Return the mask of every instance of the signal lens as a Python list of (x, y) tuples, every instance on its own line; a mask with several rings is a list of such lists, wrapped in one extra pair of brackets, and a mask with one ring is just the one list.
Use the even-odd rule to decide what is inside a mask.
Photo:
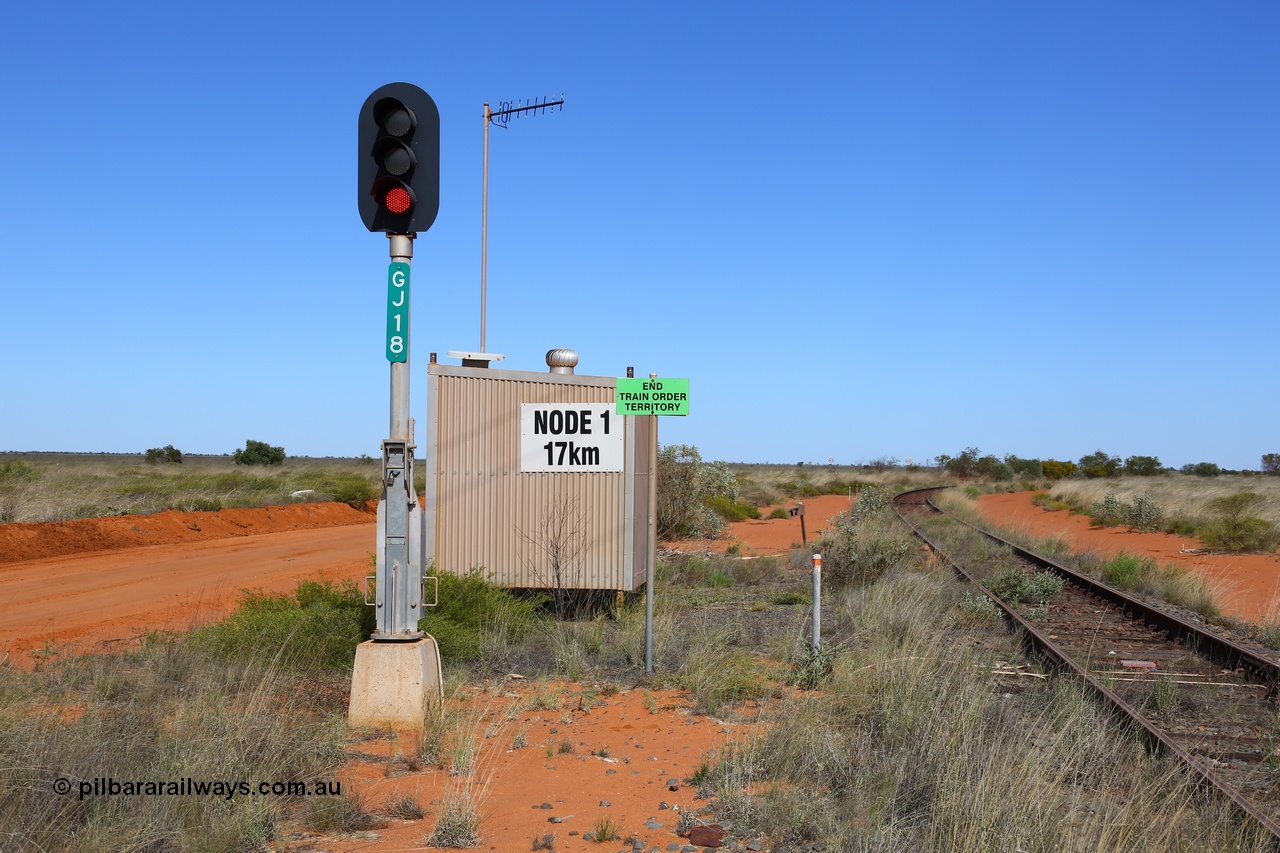
[(405, 136), (413, 127), (413, 120), (408, 110), (402, 107), (397, 107), (388, 111), (383, 120), (383, 125), (388, 133), (397, 138)]
[(408, 191), (401, 187), (394, 187), (387, 192), (383, 198), (383, 206), (389, 211), (394, 214), (401, 214), (407, 211), (412, 205), (412, 200)]

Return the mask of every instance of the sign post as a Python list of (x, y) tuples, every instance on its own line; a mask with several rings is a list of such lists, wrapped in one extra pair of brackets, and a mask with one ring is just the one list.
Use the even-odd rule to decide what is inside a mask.
[(805, 527), (805, 519), (804, 504), (801, 500), (796, 507), (788, 509), (789, 516), (794, 517), (799, 517), (800, 521), (802, 536), (802, 545), (807, 545), (807, 535)]
[(650, 490), (649, 549), (646, 583), (645, 643), (645, 673), (650, 674), (654, 672), (653, 655), (654, 592), (656, 578), (656, 507), (658, 440), (656, 416), (687, 416), (689, 412), (689, 378), (658, 379), (657, 374), (650, 374), (649, 379), (617, 378), (615, 397), (616, 413), (620, 415), (647, 416), (656, 418), (650, 430), (649, 475)]

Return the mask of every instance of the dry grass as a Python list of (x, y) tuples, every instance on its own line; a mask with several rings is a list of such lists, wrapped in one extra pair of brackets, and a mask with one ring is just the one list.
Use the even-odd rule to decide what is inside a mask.
[[(5, 851), (241, 850), (267, 842), (285, 813), (311, 806), (349, 821), (363, 812), (353, 791), (342, 797), (286, 797), (242, 795), (80, 796), (81, 785), (97, 779), (250, 783), (331, 779), (342, 760), (342, 722), (338, 712), (340, 687), (283, 669), (267, 652), (239, 663), (216, 659), (184, 642), (155, 639), (135, 654), (67, 659), (35, 674), (0, 668), (0, 827)], [(71, 781), (71, 792), (58, 797), (54, 785), (57, 778)]]
[(1110, 493), (1127, 502), (1143, 494), (1150, 494), (1164, 513), (1165, 521), (1185, 520), (1200, 527), (1209, 523), (1217, 516), (1210, 506), (1212, 500), (1244, 492), (1252, 492), (1262, 495), (1265, 499), (1253, 513), (1273, 524), (1280, 524), (1280, 477), (1269, 476), (1226, 475), (1215, 477), (1202, 477), (1178, 473), (1152, 477), (1123, 477), (1111, 479), (1063, 480), (1054, 484), (1049, 493), (1050, 498), (1066, 502), (1080, 512)]
[(147, 464), (140, 455), (48, 454), (0, 454), (0, 521), (45, 522), (125, 514), (150, 514), (168, 509), (205, 511), (236, 507), (253, 507), (315, 501), (339, 500), (359, 504), (374, 496), (380, 468), (378, 459), (325, 459), (291, 458), (279, 466), (237, 466), (229, 456), (184, 456), (181, 464)]
[(902, 565), (872, 585), (845, 590), (834, 603), (842, 644), (826, 691), (803, 693), (771, 705), (768, 723), (704, 774), (703, 785), (719, 797), (722, 813), (740, 832), (759, 831), (790, 848), (817, 842), (838, 850), (1019, 850), (1028, 851), (1173, 850), (1245, 851), (1267, 849), (1265, 834), (1200, 796), (1177, 765), (1148, 755), (1141, 741), (1113, 726), (1105, 712), (1069, 680), (1006, 682), (992, 676), (996, 663), (1018, 658), (1016, 639), (984, 625), (972, 634), (949, 627), (962, 590), (943, 569), (927, 571)]
[(742, 499), (758, 506), (777, 504), (789, 499), (824, 494), (854, 494), (865, 485), (879, 485), (893, 492), (937, 484), (946, 478), (935, 470), (920, 468), (890, 467), (880, 469), (870, 466), (830, 465), (791, 465), (728, 463), (729, 470), (737, 477), (742, 490)]

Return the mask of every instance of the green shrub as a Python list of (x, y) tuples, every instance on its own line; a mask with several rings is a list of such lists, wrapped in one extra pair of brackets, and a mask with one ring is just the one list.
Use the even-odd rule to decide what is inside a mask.
[(370, 501), (380, 496), (380, 487), (375, 478), (353, 472), (337, 472), (327, 476), (314, 487), (316, 491), (336, 501), (342, 502), (358, 509), (362, 508)]
[(238, 608), (223, 621), (198, 630), (192, 639), (195, 644), (226, 660), (277, 657), (287, 667), (304, 670), (349, 668), (354, 661), (355, 647), (370, 636), (375, 626), (374, 609), (364, 604), (363, 593), (354, 582), (349, 580), (340, 585), (327, 581), (301, 581), (292, 594), (245, 590)]
[(977, 625), (993, 623), (1000, 620), (1000, 610), (991, 598), (985, 595), (975, 595), (966, 592), (959, 603), (958, 608), (960, 613), (959, 620), (962, 625)]
[(786, 519), (790, 517), (788, 511), (785, 507), (779, 506), (773, 509), (768, 516), (768, 519), (772, 520), (777, 519)]
[(697, 448), (689, 445), (668, 445), (659, 452), (657, 463), (657, 496), (656, 517), (658, 538), (667, 541), (693, 536), (712, 537), (722, 528), (723, 520), (707, 505), (709, 500), (722, 496), (735, 503), (740, 495), (738, 482), (724, 462), (704, 463)]
[(1189, 463), (1185, 465), (1180, 469), (1182, 473), (1190, 474), (1195, 476), (1208, 477), (1214, 477), (1219, 476), (1226, 472), (1215, 463), (1209, 462), (1200, 462), (1198, 463)]
[(803, 477), (797, 480), (787, 480), (778, 484), (778, 488), (789, 498), (815, 497), (821, 494), (818, 488), (808, 481), (808, 479)]
[(1103, 571), (1103, 578), (1107, 583), (1122, 589), (1132, 590), (1138, 587), (1140, 578), (1146, 575), (1157, 575), (1159, 571), (1157, 562), (1153, 559), (1130, 554), (1126, 552), (1120, 552), (1105, 565)]
[(162, 448), (152, 448), (147, 450), (144, 457), (146, 462), (151, 464), (164, 463), (182, 463), (182, 452), (170, 444)]
[(1013, 479), (1014, 471), (1011, 466), (992, 455), (987, 455), (979, 459), (976, 466), (977, 473), (996, 481), (1007, 481)]
[(1130, 456), (1124, 460), (1124, 469), (1125, 473), (1136, 476), (1151, 476), (1161, 474), (1163, 468), (1157, 456)]
[(815, 690), (823, 684), (831, 674), (834, 660), (834, 652), (831, 646), (822, 644), (815, 646), (810, 638), (805, 638), (799, 659), (793, 663), (791, 680), (794, 685), (805, 690)]
[(1280, 475), (1280, 453), (1268, 453), (1261, 456), (1261, 469), (1262, 473), (1270, 475)]
[(1051, 480), (1058, 480), (1068, 478), (1075, 475), (1077, 468), (1074, 462), (1066, 461), (1062, 461), (1051, 459), (1047, 459), (1042, 461), (1042, 469), (1045, 477)]
[(1251, 516), (1250, 511), (1257, 507), (1265, 500), (1262, 495), (1251, 492), (1241, 492), (1236, 494), (1213, 499), (1209, 503), (1209, 508), (1219, 515), (1200, 532), (1200, 538), (1211, 548), (1231, 553), (1274, 550), (1280, 538), (1274, 525), (1263, 519)]
[(1040, 571), (1030, 578), (1025, 587), (1025, 594), (1028, 601), (1038, 605), (1042, 605), (1057, 596), (1063, 589), (1065, 585), (1065, 580), (1057, 574), (1051, 571)]
[(1125, 506), (1124, 521), (1131, 529), (1144, 532), (1155, 531), (1158, 527), (1162, 515), (1162, 511), (1151, 494), (1145, 494), (1136, 497), (1131, 505)]
[(822, 554), (824, 575), (835, 585), (862, 585), (874, 581), (889, 568), (903, 560), (918, 549), (917, 543), (899, 525), (888, 522), (886, 510), (890, 494), (878, 487), (869, 487), (862, 491), (858, 501), (851, 510), (838, 516), (833, 520), (816, 546)]
[(1126, 512), (1125, 505), (1112, 493), (1107, 493), (1102, 500), (1093, 502), (1089, 508), (1088, 513), (1098, 525), (1110, 527), (1118, 525), (1124, 520)]
[(737, 522), (749, 519), (760, 519), (759, 509), (746, 502), (734, 500), (724, 495), (716, 495), (706, 499), (706, 505), (723, 519), (729, 522)]
[(418, 626), (436, 639), (442, 655), (457, 660), (476, 660), (495, 650), (499, 653), (528, 634), (538, 622), (539, 599), (520, 598), (486, 580), (482, 569), (476, 568), (461, 576), (445, 572), (439, 572), (439, 597), (437, 606), (426, 610)]
[(1085, 477), (1090, 479), (1119, 476), (1121, 464), (1119, 456), (1110, 456), (1100, 449), (1091, 454), (1081, 457), (1078, 464), (1079, 469)]
[(1045, 477), (1043, 463), (1038, 459), (1023, 459), (1013, 455), (1007, 455), (1004, 460), (1014, 474), (1030, 480), (1039, 480)]
[(983, 584), (990, 592), (1009, 604), (1015, 605), (1021, 601), (1025, 595), (1029, 579), (1021, 569), (1015, 566), (1009, 566), (983, 580)]
[(40, 473), (36, 467), (21, 459), (13, 459), (0, 464), (0, 485), (4, 485), (34, 482), (40, 479)]
[(283, 463), (286, 457), (284, 447), (274, 447), (264, 442), (248, 439), (244, 449), (236, 449), (233, 454), (233, 458), (236, 464), (249, 465), (278, 465)]

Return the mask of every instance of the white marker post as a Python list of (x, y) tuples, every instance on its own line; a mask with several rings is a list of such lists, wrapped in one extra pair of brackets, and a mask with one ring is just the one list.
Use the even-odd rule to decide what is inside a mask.
[(813, 557), (812, 580), (812, 644), (815, 651), (820, 648), (821, 642), (821, 589), (822, 555), (814, 553)]

